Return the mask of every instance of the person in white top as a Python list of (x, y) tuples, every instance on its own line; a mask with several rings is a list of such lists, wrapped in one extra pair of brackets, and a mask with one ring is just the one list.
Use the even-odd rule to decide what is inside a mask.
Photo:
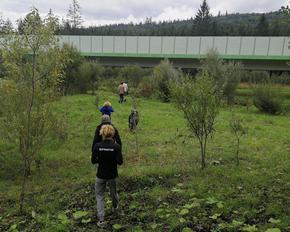
[(124, 88), (124, 94), (125, 96), (128, 95), (128, 87), (127, 83), (124, 82), (123, 84)]

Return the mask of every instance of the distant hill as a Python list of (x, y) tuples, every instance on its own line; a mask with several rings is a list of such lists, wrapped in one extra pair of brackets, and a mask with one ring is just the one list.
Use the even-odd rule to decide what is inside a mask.
[(222, 15), (211, 17), (209, 22), (201, 26), (197, 26), (195, 19), (182, 20), (178, 20), (167, 22), (155, 22), (148, 18), (145, 23), (133, 24), (134, 23), (126, 24), (117, 24), (84, 28), (71, 29), (68, 25), (63, 27), (59, 30), (59, 34), (64, 34), (71, 35), (75, 34), (82, 35), (110, 35), (149, 36), (224, 36), (290, 36), (290, 16), (278, 11), (263, 14), (259, 13), (246, 13), (242, 14), (238, 13), (232, 14)]

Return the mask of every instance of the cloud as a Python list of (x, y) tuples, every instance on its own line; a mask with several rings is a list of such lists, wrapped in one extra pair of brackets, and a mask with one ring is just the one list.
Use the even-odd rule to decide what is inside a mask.
[(188, 7), (189, 6), (183, 5), (183, 6), (175, 7), (170, 6), (165, 8), (158, 16), (153, 18), (154, 21), (171, 21), (175, 19), (188, 19), (195, 16), (196, 9)]
[[(202, 0), (101, 0), (79, 0), (82, 15), (86, 26), (93, 25), (120, 23), (138, 22), (143, 21), (148, 17), (152, 17), (153, 20), (158, 21), (181, 19), (186, 19), (194, 16), (200, 7)], [(0, 11), (5, 18), (9, 17), (12, 21), (25, 16), (33, 4), (39, 11), (42, 16), (46, 15), (51, 7), (52, 11), (61, 18), (65, 18), (70, 4), (73, 0), (0, 0)], [(222, 14), (228, 11), (228, 13), (262, 12), (266, 12), (278, 10), (283, 5), (287, 4), (289, 0), (257, 0), (253, 1), (237, 0), (207, 0), (213, 15), (217, 15), (220, 10)]]

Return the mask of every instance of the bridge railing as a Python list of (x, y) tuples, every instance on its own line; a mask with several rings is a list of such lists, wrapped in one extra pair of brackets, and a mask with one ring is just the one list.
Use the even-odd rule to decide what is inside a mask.
[(59, 43), (68, 43), (74, 45), (84, 56), (108, 56), (113, 57), (117, 56), (130, 57), (158, 57), (181, 58), (202, 58), (212, 49), (216, 50), (224, 59), (253, 59), (290, 60), (290, 37), (184, 37), (150, 36), (59, 36)]

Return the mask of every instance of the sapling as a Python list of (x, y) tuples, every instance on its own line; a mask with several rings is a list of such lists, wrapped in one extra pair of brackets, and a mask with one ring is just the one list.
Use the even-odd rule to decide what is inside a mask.
[(234, 134), (236, 145), (236, 164), (238, 167), (240, 162), (239, 159), (240, 147), (240, 143), (241, 137), (246, 135), (248, 133), (248, 129), (245, 124), (244, 120), (238, 116), (234, 114), (232, 114), (229, 124), (230, 125), (231, 133)]
[(18, 147), (22, 158), (23, 178), (20, 197), (20, 211), (22, 211), (23, 207), (28, 177), (32, 174), (31, 169), (31, 162), (35, 162), (38, 166), (40, 163), (39, 154), (41, 149), (45, 144), (45, 139), (57, 128), (56, 124), (61, 123), (62, 117), (58, 116), (53, 108), (59, 94), (59, 88), (63, 75), (63, 70), (67, 59), (58, 46), (54, 31), (50, 23), (42, 20), (36, 8), (32, 8), (25, 18), (20, 31), (10, 31), (1, 42), (2, 62), (7, 71), (0, 86), (0, 111), (1, 119), (0, 124), (1, 130), (1, 134), (13, 138), (12, 142)]
[(209, 136), (211, 136), (215, 130), (215, 120), (217, 116), (219, 111), (220, 99), (214, 80), (207, 72), (203, 72), (194, 80), (188, 76), (175, 83), (172, 84), (172, 95), (177, 107), (183, 111), (185, 119), (187, 120), (188, 126), (193, 135), (197, 137), (200, 146), (201, 154), (201, 169), (205, 168), (206, 164), (205, 160), (207, 144)]

